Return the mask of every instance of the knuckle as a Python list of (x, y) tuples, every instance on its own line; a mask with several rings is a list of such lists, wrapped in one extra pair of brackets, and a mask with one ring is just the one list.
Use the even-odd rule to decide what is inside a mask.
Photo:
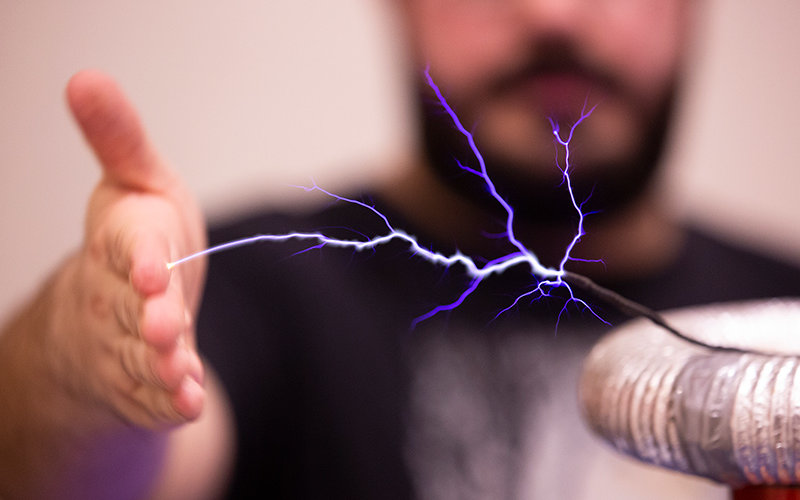
[[(170, 390), (143, 383), (134, 383), (130, 381), (126, 384), (121, 384), (121, 388), (126, 389), (113, 391), (108, 399), (111, 410), (124, 420), (138, 427), (154, 430), (163, 430), (186, 422), (195, 417), (196, 410), (184, 402), (179, 390)], [(189, 412), (188, 416), (183, 414)]]
[(88, 309), (91, 316), (100, 320), (105, 320), (111, 315), (111, 307), (108, 298), (102, 293), (94, 292), (90, 294), (88, 301)]
[(128, 243), (129, 237), (123, 229), (119, 228), (112, 233), (106, 241), (107, 246), (106, 249), (108, 256), (108, 260), (113, 269), (120, 273), (124, 274), (128, 272), (129, 262), (128, 251)]
[(122, 340), (119, 352), (119, 361), (123, 371), (128, 378), (141, 383), (162, 386), (163, 384), (158, 375), (151, 357), (148, 346), (137, 339), (128, 337)]
[(138, 296), (127, 289), (124, 292), (119, 294), (116, 301), (114, 310), (117, 321), (120, 327), (126, 332), (137, 338), (141, 338), (140, 331), (139, 322), (141, 302)]
[(144, 386), (139, 386), (133, 391), (127, 394), (119, 396), (113, 401), (114, 410), (125, 420), (136, 426), (153, 430), (159, 430), (181, 422), (183, 420), (175, 409), (171, 407), (168, 396), (165, 392)]
[(176, 409), (172, 402), (171, 394), (163, 390), (151, 390), (139, 392), (140, 399), (139, 400), (143, 410), (147, 413), (151, 421), (157, 424), (166, 425), (180, 423), (185, 420)]

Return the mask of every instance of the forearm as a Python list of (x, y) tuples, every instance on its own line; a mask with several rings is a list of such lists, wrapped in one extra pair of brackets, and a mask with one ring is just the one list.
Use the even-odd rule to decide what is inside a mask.
[(52, 341), (53, 335), (60, 335), (58, 322), (63, 320), (58, 309), (66, 305), (58, 301), (75, 299), (64, 289), (73, 265), (72, 261), (44, 286), (39, 295), (18, 313), (0, 335), (0, 407), (3, 415), (0, 419), (0, 498), (103, 498), (138, 498), (148, 491), (159, 470), (165, 451), (166, 433), (135, 428), (124, 423), (91, 394), (69, 367), (81, 360), (71, 359), (61, 343)]

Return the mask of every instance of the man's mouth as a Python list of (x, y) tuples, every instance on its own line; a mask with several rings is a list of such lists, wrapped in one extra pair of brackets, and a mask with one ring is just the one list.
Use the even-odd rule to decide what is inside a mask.
[(509, 94), (516, 99), (520, 99), (523, 106), (534, 106), (548, 115), (576, 115), (580, 113), (585, 103), (595, 104), (605, 96), (606, 92), (605, 86), (599, 80), (583, 74), (574, 72), (562, 71), (558, 72), (544, 72), (535, 74), (518, 81), (516, 85), (509, 87)]

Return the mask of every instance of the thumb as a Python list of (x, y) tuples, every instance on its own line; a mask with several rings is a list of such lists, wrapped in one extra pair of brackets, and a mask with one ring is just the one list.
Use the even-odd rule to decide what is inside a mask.
[(67, 84), (66, 95), (72, 113), (88, 142), (101, 164), (106, 179), (127, 188), (158, 191), (165, 189), (171, 176), (170, 171), (162, 161), (147, 136), (136, 110), (113, 79), (103, 73), (92, 70), (84, 70), (74, 75)]

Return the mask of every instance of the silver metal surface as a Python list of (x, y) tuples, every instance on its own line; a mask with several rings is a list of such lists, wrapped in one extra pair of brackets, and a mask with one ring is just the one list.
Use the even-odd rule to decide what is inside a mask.
[(711, 345), (736, 348), (746, 352), (718, 350), (693, 345), (644, 320), (633, 321), (619, 328), (598, 343), (586, 360), (580, 388), (584, 416), (591, 429), (621, 452), (653, 464), (734, 485), (800, 483), (800, 341), (800, 301), (771, 300), (695, 308), (667, 313), (670, 323), (692, 338)]

